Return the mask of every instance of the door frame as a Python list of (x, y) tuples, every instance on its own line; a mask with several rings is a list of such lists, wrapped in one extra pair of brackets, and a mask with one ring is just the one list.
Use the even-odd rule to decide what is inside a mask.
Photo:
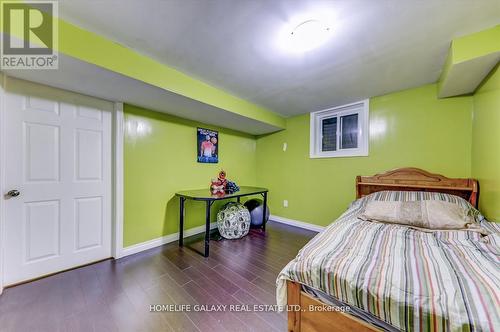
[[(122, 257), (123, 249), (123, 155), (124, 127), (123, 102), (114, 102), (112, 117), (112, 123), (111, 142), (112, 146), (111, 177), (111, 220), (112, 225), (111, 240), (111, 250), (112, 258), (117, 259)], [(5, 101), (6, 93), (5, 88), (8, 76), (0, 72), (0, 295), (2, 294), (4, 282), (5, 224), (5, 200), (3, 196), (7, 188), (5, 188), (5, 156), (6, 150), (4, 133), (5, 119)], [(78, 93), (69, 90), (64, 90), (71, 93)], [(46, 85), (35, 82), (30, 82), (35, 84)], [(63, 90), (65, 89), (54, 88), (55, 89)], [(93, 97), (99, 99), (103, 98)]]
[(123, 257), (123, 220), (124, 203), (123, 199), (124, 193), (123, 184), (124, 155), (123, 151), (124, 143), (124, 121), (123, 102), (115, 102), (112, 117), (112, 180), (112, 249), (112, 253), (114, 260)]
[(5, 230), (4, 222), (5, 200), (3, 196), (5, 192), (5, 152), (4, 137), (5, 111), (5, 91), (4, 89), (7, 77), (4, 73), (0, 73), (0, 296), (3, 291), (4, 267), (4, 258), (3, 260), (4, 252), (4, 228)]

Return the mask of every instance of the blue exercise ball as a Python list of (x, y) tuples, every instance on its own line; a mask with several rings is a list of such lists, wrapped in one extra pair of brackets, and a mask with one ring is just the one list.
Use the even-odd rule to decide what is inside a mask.
[[(246, 206), (250, 213), (251, 217), (251, 226), (259, 227), (262, 226), (263, 220), (263, 201), (259, 199), (251, 199), (247, 201), (243, 204)], [(269, 219), (270, 211), (269, 206), (267, 206), (266, 211), (266, 223)]]

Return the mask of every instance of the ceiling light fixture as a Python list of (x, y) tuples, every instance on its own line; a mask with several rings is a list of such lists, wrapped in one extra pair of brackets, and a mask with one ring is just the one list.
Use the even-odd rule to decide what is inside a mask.
[(303, 22), (295, 26), (289, 35), (289, 49), (296, 52), (306, 52), (316, 48), (322, 45), (329, 39), (330, 35), (330, 27), (319, 20), (313, 19), (303, 21)]

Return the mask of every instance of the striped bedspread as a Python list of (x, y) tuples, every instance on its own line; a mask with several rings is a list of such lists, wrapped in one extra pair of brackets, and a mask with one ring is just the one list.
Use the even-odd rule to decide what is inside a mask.
[[(277, 300), (280, 305), (286, 305), (286, 280), (296, 281), (326, 293), (348, 304), (359, 308), (403, 331), (500, 331), (500, 224), (488, 222), (464, 200), (451, 195), (423, 193), (381, 192), (355, 201), (343, 215), (308, 243), (280, 274), (277, 280)], [(470, 208), (479, 224), (490, 234), (485, 236), (477, 232), (465, 231), (439, 231), (432, 233), (419, 231), (403, 226), (368, 222), (356, 218), (363, 211), (367, 201), (372, 199), (383, 200), (407, 200), (438, 199), (452, 201)]]

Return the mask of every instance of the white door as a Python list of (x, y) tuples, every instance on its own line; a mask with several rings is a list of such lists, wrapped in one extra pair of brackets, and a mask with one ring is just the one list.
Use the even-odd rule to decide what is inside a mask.
[(5, 192), (3, 197), (5, 209), (4, 284), (9, 285), (106, 258), (111, 256), (111, 119), (113, 103), (16, 79), (7, 78), (4, 97), (5, 121), (3, 125), (5, 150)]

